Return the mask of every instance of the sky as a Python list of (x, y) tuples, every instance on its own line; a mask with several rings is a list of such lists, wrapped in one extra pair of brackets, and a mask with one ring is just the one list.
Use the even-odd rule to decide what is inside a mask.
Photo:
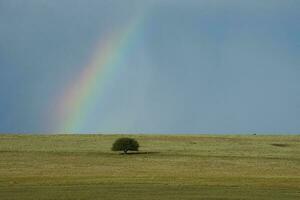
[(194, 134), (198, 133), (231, 134), (300, 134), (300, 1), (296, 0), (184, 0), (25, 0), (0, 0), (0, 133), (159, 133)]

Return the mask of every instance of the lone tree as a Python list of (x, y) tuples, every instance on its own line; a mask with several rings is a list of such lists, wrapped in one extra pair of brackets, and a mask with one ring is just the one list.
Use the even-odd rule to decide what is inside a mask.
[(112, 147), (112, 151), (123, 151), (126, 155), (128, 151), (138, 151), (139, 146), (138, 142), (134, 139), (130, 138), (121, 138), (117, 139), (114, 143)]

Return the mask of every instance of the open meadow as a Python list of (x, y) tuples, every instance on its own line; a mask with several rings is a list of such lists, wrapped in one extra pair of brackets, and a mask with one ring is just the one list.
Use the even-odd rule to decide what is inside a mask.
[(112, 143), (122, 135), (0, 135), (0, 200), (109, 200), (142, 199), (146, 200), (155, 199), (163, 200), (208, 199), (268, 199), (273, 200), (300, 199), (300, 136), (227, 136), (221, 135), (217, 136), (201, 135), (192, 136), (170, 135), (129, 135), (140, 143), (140, 154), (124, 155), (110, 151)]

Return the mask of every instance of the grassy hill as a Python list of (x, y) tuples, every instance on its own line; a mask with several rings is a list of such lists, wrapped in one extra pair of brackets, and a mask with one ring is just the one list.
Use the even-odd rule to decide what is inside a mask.
[(274, 200), (295, 199), (300, 199), (300, 136), (210, 136), (206, 135), (196, 136), (178, 136), (132, 135), (141, 145), (141, 154), (123, 155), (110, 151), (111, 145), (121, 135), (58, 135), (44, 136), (22, 135), (0, 135), (0, 200), (7, 200), (60, 200), (64, 199), (71, 200), (95, 200), (154, 199), (164, 200), (205, 199), (270, 199)]

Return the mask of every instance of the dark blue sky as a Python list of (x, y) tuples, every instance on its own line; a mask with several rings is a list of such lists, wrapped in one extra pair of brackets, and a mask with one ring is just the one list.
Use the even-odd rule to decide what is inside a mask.
[[(179, 133), (300, 133), (300, 0), (252, 0), (246, 1), (230, 0), (226, 1), (208, 0), (199, 1), (165, 0), (117, 0), (113, 1), (101, 0), (0, 0), (0, 132), (37, 133), (68, 132), (114, 132)], [(132, 47), (126, 53), (127, 57), (122, 64), (127, 67), (120, 67), (120, 72), (111, 78), (111, 83), (104, 93), (90, 109), (81, 127), (76, 129), (62, 130), (54, 112), (57, 101), (70, 83), (72, 83), (83, 69), (101, 35), (122, 26), (139, 10), (145, 10), (147, 16), (138, 35), (132, 42)]]

